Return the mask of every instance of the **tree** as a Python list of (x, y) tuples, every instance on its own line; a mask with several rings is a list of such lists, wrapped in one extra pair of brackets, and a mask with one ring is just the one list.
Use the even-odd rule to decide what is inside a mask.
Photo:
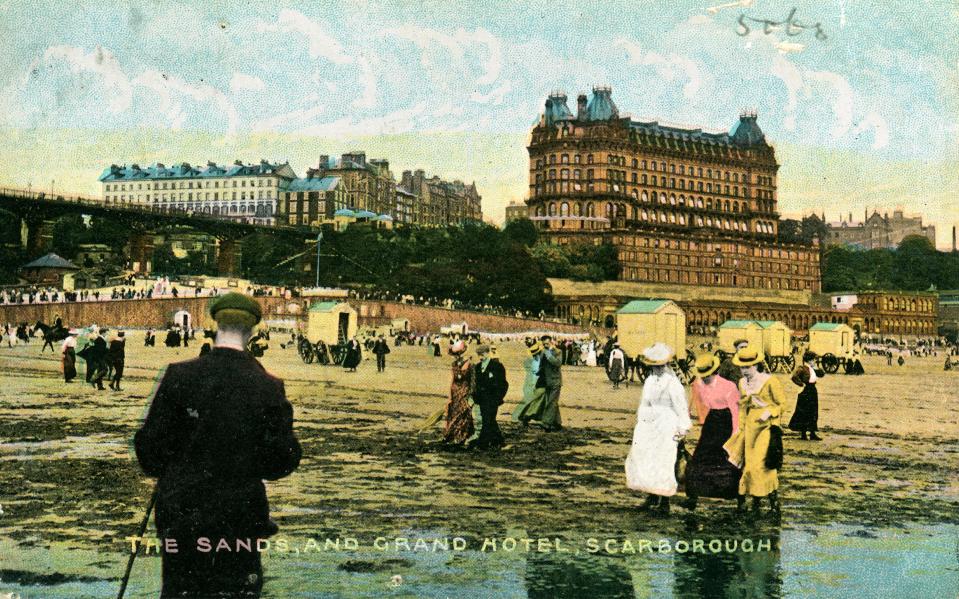
[(74, 258), (79, 249), (79, 245), (86, 240), (87, 229), (81, 216), (77, 214), (60, 217), (54, 223), (52, 230), (52, 235), (51, 250), (55, 253), (64, 258), (69, 260)]
[(529, 218), (520, 218), (507, 223), (503, 231), (507, 240), (519, 243), (527, 247), (532, 247), (536, 242), (538, 238), (538, 231), (534, 223)]
[(782, 219), (779, 221), (778, 232), (778, 238), (781, 243), (789, 243), (794, 244), (803, 242), (801, 234), (802, 228), (801, 222), (793, 219)]

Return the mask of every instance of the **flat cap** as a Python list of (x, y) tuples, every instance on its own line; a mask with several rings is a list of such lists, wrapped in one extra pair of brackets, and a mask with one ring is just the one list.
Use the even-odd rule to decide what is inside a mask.
[(231, 292), (217, 298), (210, 303), (209, 310), (211, 316), (216, 319), (217, 313), (223, 310), (238, 310), (252, 315), (257, 323), (262, 319), (262, 311), (260, 305), (252, 298), (246, 295), (235, 292)]

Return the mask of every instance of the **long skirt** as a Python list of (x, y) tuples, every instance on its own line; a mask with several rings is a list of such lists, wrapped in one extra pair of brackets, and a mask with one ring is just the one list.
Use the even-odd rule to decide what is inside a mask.
[(686, 494), (691, 497), (708, 497), (730, 499), (737, 497), (741, 470), (729, 462), (723, 445), (732, 434), (732, 419), (730, 409), (710, 410), (706, 417), (698, 443), (686, 471)]
[(628, 488), (666, 497), (675, 495), (677, 490), (677, 481), (675, 477), (675, 466), (677, 454), (677, 441), (673, 439), (677, 428), (677, 417), (670, 407), (663, 406), (644, 406), (639, 412), (633, 435), (632, 446), (625, 462), (625, 469)]
[(807, 384), (799, 394), (797, 400), (796, 408), (789, 423), (789, 429), (796, 431), (803, 431), (816, 432), (818, 429), (818, 392), (815, 384)]
[(471, 438), (474, 432), (474, 424), (472, 414), (472, 410), (467, 400), (467, 396), (459, 393), (454, 389), (452, 396), (446, 407), (446, 423), (444, 433), (444, 440), (449, 443), (458, 444), (462, 444)]
[(545, 388), (539, 387), (531, 389), (528, 393), (524, 393), (524, 397), (514, 410), (511, 418), (513, 422), (527, 423), (532, 420), (541, 420), (545, 406), (547, 397)]
[(621, 382), (625, 377), (625, 372), (623, 360), (619, 359), (612, 360), (608, 370), (608, 378), (613, 382)]
[(63, 373), (65, 382), (69, 382), (77, 376), (75, 351), (72, 347), (68, 347), (63, 354)]

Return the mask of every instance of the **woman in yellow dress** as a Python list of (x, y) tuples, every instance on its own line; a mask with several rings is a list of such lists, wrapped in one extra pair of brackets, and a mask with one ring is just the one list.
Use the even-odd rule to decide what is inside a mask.
[(778, 491), (778, 469), (767, 468), (767, 456), (774, 427), (781, 427), (780, 420), (785, 397), (781, 382), (767, 372), (760, 372), (759, 365), (765, 360), (762, 351), (751, 345), (737, 351), (732, 363), (740, 367), (743, 377), (740, 382), (739, 430), (733, 434), (724, 446), (729, 456), (729, 461), (742, 468), (742, 476), (739, 483), (739, 495), (753, 497), (753, 510), (759, 511), (761, 497), (769, 497), (771, 512), (779, 513)]

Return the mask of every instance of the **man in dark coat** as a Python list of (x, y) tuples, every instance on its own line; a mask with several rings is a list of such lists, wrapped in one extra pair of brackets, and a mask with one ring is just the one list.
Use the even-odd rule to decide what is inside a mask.
[(109, 387), (114, 390), (120, 391), (120, 384), (123, 374), (125, 362), (125, 332), (119, 331), (115, 339), (111, 339), (108, 350), (110, 362), (113, 368), (113, 374)]
[(270, 518), (264, 480), (275, 480), (290, 474), (299, 464), (302, 450), (292, 430), (293, 410), (285, 395), (284, 383), (268, 373), (245, 349), (254, 325), (261, 319), (261, 309), (253, 299), (235, 292), (219, 297), (209, 308), (219, 328), (214, 349), (203, 357), (169, 365), (156, 391), (144, 424), (134, 439), (138, 462), (149, 476), (157, 477), (156, 527), (160, 538), (175, 539), (177, 552), (163, 552), (161, 597), (259, 597), (264, 579), (256, 540), (277, 533), (278, 527)]
[(377, 366), (377, 371), (381, 372), (385, 371), (386, 363), (386, 355), (391, 351), (383, 335), (380, 335), (377, 339), (373, 346), (372, 351), (376, 356)]
[(504, 367), (497, 357), (492, 356), (490, 346), (482, 344), (477, 346), (476, 351), (480, 361), (474, 369), (475, 382), (473, 395), (474, 401), (480, 408), (482, 424), (478, 438), (473, 442), (473, 447), (482, 448), (498, 447), (504, 444), (503, 436), (496, 420), (498, 410), (509, 388)]
[(103, 336), (108, 331), (101, 328), (92, 342), (87, 360), (87, 365), (91, 383), (97, 390), (106, 390), (102, 383), (104, 378), (107, 374), (110, 365), (109, 358), (109, 352), (107, 343)]

